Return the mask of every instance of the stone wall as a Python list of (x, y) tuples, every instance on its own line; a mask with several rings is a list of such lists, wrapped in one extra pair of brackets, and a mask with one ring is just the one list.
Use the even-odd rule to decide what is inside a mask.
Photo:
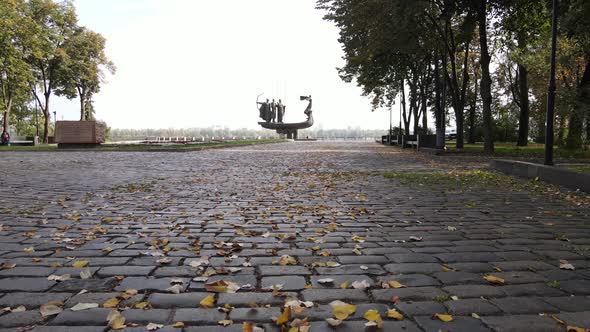
[(105, 142), (105, 138), (106, 126), (102, 123), (94, 121), (57, 121), (56, 126), (56, 133), (55, 142), (61, 144), (99, 144)]

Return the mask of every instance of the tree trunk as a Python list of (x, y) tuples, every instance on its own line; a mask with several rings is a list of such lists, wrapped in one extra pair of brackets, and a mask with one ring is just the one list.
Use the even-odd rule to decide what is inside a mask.
[(48, 140), (49, 134), (49, 126), (51, 118), (50, 119), (49, 104), (50, 94), (44, 93), (45, 99), (45, 104), (43, 110), (45, 121), (44, 126), (43, 139), (43, 143), (48, 144), (49, 142), (49, 138)]
[(405, 85), (405, 79), (402, 79), (401, 82), (402, 102), (402, 111), (404, 126), (404, 135), (409, 135), (409, 129), (411, 118), (411, 112), (410, 114), (410, 118), (407, 117), (406, 106)]
[(519, 82), (518, 80), (519, 88), (520, 110), (519, 129), (518, 133), (517, 146), (528, 146), (529, 126), (529, 113), (528, 77), (528, 73), (526, 68), (524, 65), (518, 64), (519, 78)]
[(80, 110), (81, 114), (80, 121), (84, 121), (85, 119), (86, 112), (85, 109), (85, 105), (83, 97), (80, 97)]
[(5, 108), (3, 122), (3, 129), (6, 133), (7, 132), (9, 131), (10, 121), (10, 113), (12, 106), (12, 97), (8, 97), (7, 104), (6, 102)]
[[(422, 100), (421, 104), (422, 112), (421, 110), (422, 116), (422, 130), (424, 134), (428, 134), (428, 124), (427, 103), (427, 90), (425, 87), (425, 91), (422, 92), (421, 98)], [(429, 83), (428, 82), (424, 84), (426, 85), (425, 86)]]
[(476, 143), (475, 134), (475, 126), (476, 114), (477, 102), (478, 86), (477, 77), (477, 73), (476, 71), (474, 82), (474, 92), (470, 107), (469, 116), (469, 127), (468, 144), (474, 144)]
[(479, 33), (481, 58), (480, 62), (482, 71), (481, 86), (481, 94), (483, 109), (483, 121), (484, 143), (484, 153), (490, 154), (494, 152), (494, 148), (492, 122), (492, 113), (491, 106), (492, 102), (491, 87), (490, 63), (491, 59), (487, 42), (487, 0), (480, 0), (478, 11)]
[(566, 127), (565, 121), (566, 117), (562, 115), (559, 115), (559, 124), (557, 132), (557, 138), (556, 142), (557, 146), (562, 147), (565, 145), (565, 138), (564, 140), (565, 134), (565, 125)]
[[(528, 73), (526, 67), (520, 63), (518, 65), (519, 102), (520, 110), (519, 129), (518, 133), (517, 146), (528, 146), (529, 128), (529, 119), (530, 115), (529, 105)], [(519, 47), (522, 51), (526, 50), (526, 34), (522, 33), (518, 33), (518, 41)]]
[[(441, 95), (442, 95), (441, 81), (441, 77), (439, 68), (439, 64), (438, 60), (435, 60), (434, 67), (434, 75), (435, 97), (435, 116), (436, 138), (436, 150), (444, 150), (445, 146), (445, 137), (444, 114), (444, 108)], [(444, 59), (443, 62), (444, 65)]]
[(569, 122), (568, 135), (566, 143), (566, 148), (571, 149), (578, 149), (582, 147), (583, 143), (582, 134), (583, 136), (583, 124), (585, 117), (586, 110), (585, 106), (590, 98), (590, 92), (587, 91), (590, 86), (590, 53), (586, 60), (586, 67), (583, 75), (577, 90), (577, 102), (572, 110)]

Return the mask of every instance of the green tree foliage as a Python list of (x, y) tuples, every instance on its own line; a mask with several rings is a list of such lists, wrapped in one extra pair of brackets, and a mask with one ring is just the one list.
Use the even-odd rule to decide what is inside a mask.
[[(469, 130), (468, 141), (473, 142), (482, 132), (485, 152), (491, 153), (494, 149), (494, 140), (515, 139), (518, 145), (525, 146), (531, 136), (542, 140), (544, 136), (549, 57), (551, 17), (551, 0), (317, 0), (317, 8), (326, 12), (325, 19), (333, 22), (340, 30), (340, 40), (344, 53), (345, 65), (339, 69), (340, 76), (347, 82), (355, 81), (363, 90), (363, 94), (372, 97), (374, 107), (389, 105), (400, 94), (404, 111), (408, 94), (409, 114), (403, 120), (407, 132), (412, 118), (417, 132), (419, 115), (424, 118), (427, 108), (435, 114), (438, 135), (443, 134), (447, 110), (452, 108), (458, 134), (457, 147), (462, 148), (465, 126)], [(557, 132), (566, 146), (573, 148), (580, 148), (584, 135), (590, 140), (590, 31), (590, 2), (583, 0), (560, 0), (561, 16), (558, 68)], [(467, 107), (467, 127), (463, 124)]]
[[(92, 96), (99, 91), (104, 79), (104, 69), (114, 74), (115, 66), (105, 55), (105, 39), (100, 34), (79, 26), (72, 0), (1, 0), (0, 5), (0, 110), (3, 115), (3, 130), (8, 130), (12, 118), (16, 122), (17, 132), (30, 133), (32, 127), (38, 134), (39, 115), (29, 107), (28, 103), (33, 100), (42, 115), (43, 131), (43, 140), (47, 143), (51, 125), (50, 99), (52, 94), (80, 99), (82, 121), (93, 118)], [(12, 108), (19, 111), (11, 115)], [(31, 122), (26, 126), (23, 121)]]
[(104, 37), (98, 33), (89, 30), (85, 28), (80, 28), (69, 38), (64, 43), (63, 47), (65, 54), (59, 75), (60, 83), (56, 90), (56, 94), (65, 96), (69, 98), (74, 98), (78, 96), (80, 103), (80, 120), (91, 120), (93, 116), (92, 113), (92, 96), (100, 90), (100, 85), (104, 79), (103, 67), (105, 68), (113, 75), (116, 69), (114, 65), (107, 57), (104, 51), (106, 41)]
[(30, 64), (26, 60), (26, 56), (30, 53), (27, 47), (32, 37), (30, 20), (22, 14), (25, 9), (25, 3), (21, 0), (4, 0), (0, 2), (0, 109), (3, 114), (3, 130), (8, 132), (10, 124), (11, 111), (15, 105), (23, 103), (29, 97), (29, 85), (33, 79), (32, 72)]

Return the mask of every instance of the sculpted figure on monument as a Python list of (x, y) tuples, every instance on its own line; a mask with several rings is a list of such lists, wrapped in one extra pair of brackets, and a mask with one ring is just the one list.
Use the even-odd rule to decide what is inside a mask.
[(261, 118), (268, 123), (269, 121), (270, 123), (270, 117), (271, 113), (269, 100), (267, 98), (265, 102), (257, 102), (257, 104), (260, 104), (259, 113), (260, 118)]
[(270, 105), (271, 114), (270, 116), (272, 123), (274, 123), (276, 122), (277, 110), (276, 104), (274, 99), (273, 99)]
[(285, 112), (285, 105), (282, 104), (282, 100), (280, 98), (277, 104), (277, 113), (278, 123), (283, 123), (283, 119)]

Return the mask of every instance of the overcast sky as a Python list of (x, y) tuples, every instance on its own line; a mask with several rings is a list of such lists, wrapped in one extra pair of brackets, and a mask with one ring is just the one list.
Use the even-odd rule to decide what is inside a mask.
[[(314, 101), (314, 114), (316, 125), (325, 128), (342, 128), (359, 126), (366, 129), (386, 129), (389, 125), (389, 113), (384, 110), (371, 113), (369, 99), (360, 96), (360, 87), (340, 81), (336, 68), (343, 64), (341, 47), (337, 41), (338, 31), (331, 23), (322, 20), (322, 12), (315, 10), (315, 0), (75, 0), (80, 24), (104, 35), (107, 39), (107, 54), (117, 67), (117, 73), (109, 79), (95, 99), (97, 118), (105, 120), (109, 126), (116, 128), (179, 128), (221, 126), (236, 128), (256, 128), (259, 120), (255, 102), (257, 94), (264, 93), (263, 98), (281, 98), (287, 106), (285, 122), (296, 122), (304, 120), (305, 103), (299, 101), (298, 96), (312, 94)], [(55, 98), (53, 107), (58, 111), (58, 119), (75, 120), (79, 118), (78, 100), (68, 101)], [(398, 123), (396, 111), (393, 122)]]

